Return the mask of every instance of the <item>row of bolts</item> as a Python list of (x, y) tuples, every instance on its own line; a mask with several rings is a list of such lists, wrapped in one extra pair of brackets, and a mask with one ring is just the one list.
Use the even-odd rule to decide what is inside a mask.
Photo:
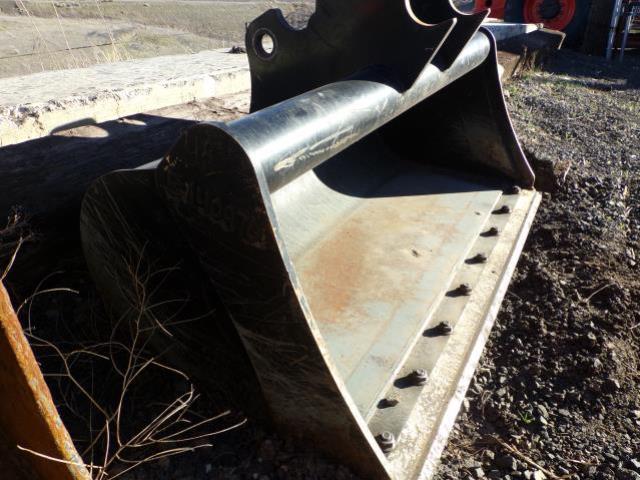
[[(395, 448), (396, 442), (395, 436), (392, 432), (384, 431), (375, 438), (383, 453), (389, 453)], [(428, 374), (426, 370), (422, 369), (414, 369), (408, 377), (412, 382), (413, 386), (424, 386), (428, 380)], [(448, 322), (443, 321), (430, 331), (439, 336), (447, 336), (451, 334), (452, 328)], [(457, 295), (465, 296), (469, 296), (472, 290), (469, 284), (463, 283), (454, 291)], [(487, 263), (487, 255), (479, 253), (468, 260), (468, 263), (477, 264)], [(386, 398), (381, 402), (384, 407), (394, 407), (400, 402), (394, 398)], [(496, 214), (507, 214), (512, 211), (508, 205), (504, 205), (492, 213)], [(482, 235), (488, 237), (497, 236), (499, 232), (496, 227), (492, 227)], [(514, 194), (518, 194), (521, 189), (517, 186), (513, 186), (505, 193)]]

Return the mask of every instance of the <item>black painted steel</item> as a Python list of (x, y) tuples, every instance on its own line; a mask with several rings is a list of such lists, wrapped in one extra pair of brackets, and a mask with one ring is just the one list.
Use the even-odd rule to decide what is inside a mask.
[[(260, 169), (271, 193), (306, 171), (320, 164), (436, 93), (459, 80), (455, 95), (444, 92), (437, 108), (427, 104), (421, 108), (432, 109), (428, 114), (422, 110), (416, 114), (421, 120), (399, 123), (398, 149), (414, 144), (406, 139), (438, 139), (438, 148), (432, 152), (434, 162), (450, 158), (450, 153), (483, 166), (488, 166), (510, 177), (523, 186), (530, 187), (533, 183), (533, 175), (514, 134), (504, 104), (498, 76), (494, 42), (489, 33), (484, 31), (475, 34), (450, 68), (444, 71), (428, 64), (417, 77), (412, 87), (402, 93), (377, 79), (375, 72), (367, 71), (353, 79), (330, 84), (260, 111), (226, 125), (217, 125), (235, 140)], [(478, 69), (470, 81), (467, 74)]]
[[(269, 10), (249, 24), (246, 33), (246, 44), (251, 69), (252, 87), (251, 111), (256, 111), (323, 85), (340, 80), (372, 67), (385, 71), (386, 77), (400, 90), (405, 90), (411, 86), (424, 67), (436, 55), (457, 22), (457, 18), (445, 18), (437, 25), (428, 25), (418, 21), (409, 7), (408, 0), (317, 0), (315, 13), (311, 15), (307, 27), (299, 31), (291, 27), (278, 9)], [(435, 0), (434, 4), (449, 4), (449, 0)], [(267, 42), (273, 42), (271, 51), (262, 46)]]
[(432, 62), (437, 67), (444, 70), (450, 67), (461, 52), (464, 47), (477, 31), (482, 23), (489, 13), (488, 9), (470, 14), (464, 13), (460, 11), (454, 6), (450, 0), (434, 2), (427, 0), (411, 0), (410, 3), (411, 8), (418, 19), (428, 24), (432, 24), (439, 23), (451, 18), (455, 18), (456, 22), (453, 32), (448, 36), (443, 46), (438, 52)]
[[(393, 385), (416, 340), (425, 338), (424, 298), (413, 298), (414, 285), (403, 285), (389, 299), (375, 299), (376, 292), (397, 280), (404, 267), (415, 274), (417, 295), (441, 303), (458, 267), (467, 265), (469, 246), (487, 229), (484, 224), (506, 184), (531, 188), (535, 179), (515, 136), (502, 96), (494, 38), (478, 25), (484, 15), (468, 16), (456, 11), (447, 0), (428, 2), (320, 0), (306, 30), (292, 30), (273, 9), (251, 23), (246, 34), (253, 86), (252, 114), (230, 123), (203, 123), (186, 131), (159, 164), (137, 172), (116, 172), (96, 183), (84, 200), (82, 230), (87, 259), (103, 292), (121, 310), (126, 307), (128, 265), (118, 263), (149, 251), (160, 258), (162, 266), (189, 257), (189, 269), (201, 269), (210, 282), (193, 297), (195, 312), (210, 294), (225, 310), (209, 318), (224, 329), (230, 317), (254, 369), (275, 425), (288, 434), (303, 437), (321, 450), (352, 466), (365, 479), (396, 479), (416, 477), (424, 460), (436, 450), (433, 432), (422, 432), (411, 452), (402, 447), (385, 457), (368, 422), (387, 385)], [(372, 349), (354, 360), (333, 357), (336, 347), (326, 336), (334, 327), (351, 339), (371, 341)], [(339, 299), (345, 290), (353, 291), (349, 276), (364, 284), (377, 274), (385, 285), (366, 284), (364, 299)], [(375, 316), (381, 331), (395, 325), (394, 342), (366, 331), (367, 315)], [(173, 277), (180, 288), (190, 290), (193, 281), (189, 271)], [(442, 260), (428, 257), (430, 248), (443, 254), (442, 271), (429, 273), (430, 266)], [(339, 316), (346, 309), (333, 301), (362, 307), (363, 314)], [(164, 229), (183, 236), (183, 240), (158, 241)], [(419, 382), (412, 380), (411, 388), (426, 387), (431, 378), (425, 370)], [(221, 338), (205, 337), (214, 351), (220, 346)], [(403, 243), (408, 240), (425, 246), (422, 253)], [(361, 252), (369, 237), (374, 237), (372, 252)], [(351, 267), (354, 256), (362, 260), (359, 271)], [(328, 266), (319, 281), (314, 268)], [(409, 412), (416, 399), (400, 405)], [(488, 289), (469, 289), (470, 296)], [(334, 290), (325, 292), (332, 276)]]

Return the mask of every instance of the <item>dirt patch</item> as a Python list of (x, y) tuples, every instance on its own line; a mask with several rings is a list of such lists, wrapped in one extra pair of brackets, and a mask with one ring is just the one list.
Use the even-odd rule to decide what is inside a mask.
[(640, 62), (633, 57), (623, 66), (609, 64), (599, 59), (562, 51), (550, 60), (544, 71), (531, 72), (508, 86), (513, 121), (529, 158), (538, 165), (547, 165), (559, 175), (553, 193), (545, 196), (485, 352), (442, 461), (438, 479), (480, 478), (561, 478), (629, 479), (640, 478), (640, 378), (637, 367), (640, 350), (640, 257), (640, 123), (639, 118)]
[(270, 8), (280, 8), (290, 21), (297, 26), (303, 25), (310, 11), (311, 2), (229, 1), (186, 1), (182, 0), (114, 1), (97, 1), (91, 0), (59, 2), (10, 0), (0, 0), (0, 77), (16, 76), (47, 70), (84, 67), (95, 64), (173, 54), (193, 53), (209, 49), (244, 45), (245, 25)]

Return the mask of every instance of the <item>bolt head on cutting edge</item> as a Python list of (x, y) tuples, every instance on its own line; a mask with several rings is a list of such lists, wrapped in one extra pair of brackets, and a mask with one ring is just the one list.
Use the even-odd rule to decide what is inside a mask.
[(391, 452), (395, 448), (396, 444), (396, 440), (394, 434), (388, 431), (384, 431), (376, 437), (377, 442), (384, 454)]

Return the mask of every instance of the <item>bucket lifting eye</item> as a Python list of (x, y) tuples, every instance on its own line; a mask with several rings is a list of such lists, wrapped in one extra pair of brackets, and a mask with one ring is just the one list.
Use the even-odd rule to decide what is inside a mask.
[(264, 60), (270, 60), (276, 55), (277, 47), (276, 39), (273, 33), (264, 27), (256, 32), (253, 39), (253, 48), (258, 57)]

